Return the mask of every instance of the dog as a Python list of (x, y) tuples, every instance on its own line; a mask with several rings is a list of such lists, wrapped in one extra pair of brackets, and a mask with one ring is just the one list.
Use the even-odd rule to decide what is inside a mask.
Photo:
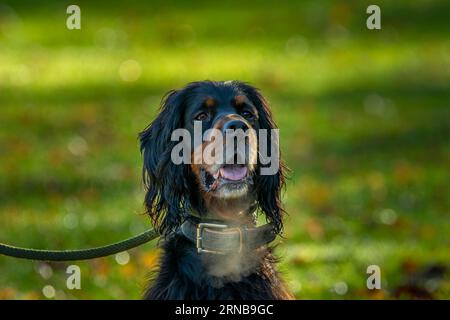
[[(275, 267), (277, 260), (272, 253), (273, 249), (269, 244), (282, 232), (284, 211), (280, 194), (284, 186), (286, 168), (281, 161), (273, 174), (260, 174), (267, 166), (257, 157), (260, 152), (258, 143), (262, 138), (259, 130), (266, 129), (270, 151), (274, 143), (273, 137), (276, 127), (268, 103), (259, 90), (246, 83), (238, 81), (201, 81), (190, 83), (180, 90), (169, 91), (162, 100), (159, 115), (139, 136), (143, 160), (143, 178), (146, 191), (145, 206), (155, 228), (161, 235), (162, 252), (158, 269), (144, 294), (144, 299), (161, 300), (258, 300), (293, 299), (292, 295)], [(248, 135), (243, 149), (231, 149), (231, 159), (235, 160), (240, 157), (241, 163), (224, 162), (225, 156), (215, 162), (209, 163), (195, 160), (207, 160), (199, 150), (206, 149), (213, 139), (194, 143), (190, 153), (184, 156), (191, 162), (176, 164), (173, 160), (173, 150), (179, 142), (173, 139), (173, 132), (182, 129), (194, 136), (198, 124), (203, 135), (210, 131), (225, 133), (231, 130), (253, 131), (254, 135)], [(267, 224), (257, 227), (257, 214), (264, 214)], [(217, 144), (227, 147), (228, 141)], [(243, 156), (243, 151), (249, 151)]]

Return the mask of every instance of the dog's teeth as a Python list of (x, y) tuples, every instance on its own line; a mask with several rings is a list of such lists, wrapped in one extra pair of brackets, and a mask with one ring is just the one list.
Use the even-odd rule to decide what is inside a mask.
[(218, 179), (218, 178), (220, 174), (220, 170), (219, 170), (213, 175), (214, 179)]

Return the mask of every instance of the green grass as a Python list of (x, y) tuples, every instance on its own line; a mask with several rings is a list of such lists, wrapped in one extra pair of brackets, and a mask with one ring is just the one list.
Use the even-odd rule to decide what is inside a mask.
[[(102, 245), (130, 236), (147, 228), (150, 222), (142, 213), (141, 157), (138, 148), (137, 135), (153, 118), (162, 95), (170, 89), (179, 87), (190, 81), (240, 79), (260, 87), (269, 99), (280, 130), (283, 155), (292, 172), (284, 197), (287, 213), (285, 237), (277, 248), (285, 278), (298, 298), (416, 298), (407, 279), (416, 278), (422, 269), (440, 265), (449, 267), (450, 257), (449, 189), (450, 49), (448, 14), (450, 6), (445, 1), (381, 2), (383, 31), (368, 31), (365, 27), (365, 1), (353, 5), (319, 1), (286, 1), (276, 7), (258, 2), (212, 5), (208, 2), (167, 4), (163, 2), (149, 5), (139, 2), (125, 4), (105, 2), (95, 6), (81, 1), (82, 31), (68, 31), (65, 26), (67, 3), (50, 2), (39, 5), (25, 1), (8, 1), (0, 7), (0, 241), (27, 247), (65, 249)], [(130, 262), (122, 267), (113, 257), (78, 263), (82, 270), (82, 290), (67, 290), (65, 284), (67, 264), (44, 264), (0, 257), (0, 299), (45, 299), (42, 289), (49, 284), (56, 289), (56, 298), (78, 299), (139, 298), (149, 270), (154, 266), (158, 255), (154, 242), (130, 252)], [(448, 275), (436, 280), (425, 278), (418, 282), (434, 298), (450, 298)], [(381, 266), (383, 291), (371, 292), (366, 289), (366, 267), (373, 264)], [(342, 296), (333, 289), (343, 281), (348, 290)], [(139, 66), (127, 65), (127, 60), (135, 60)]]

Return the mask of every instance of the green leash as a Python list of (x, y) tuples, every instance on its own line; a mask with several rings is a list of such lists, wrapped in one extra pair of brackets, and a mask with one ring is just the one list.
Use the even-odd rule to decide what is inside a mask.
[(128, 250), (148, 242), (158, 237), (159, 235), (155, 230), (151, 229), (133, 237), (113, 244), (100, 247), (76, 250), (46, 250), (23, 248), (16, 247), (0, 243), (0, 254), (13, 257), (32, 260), (49, 261), (68, 261), (92, 259), (107, 256)]

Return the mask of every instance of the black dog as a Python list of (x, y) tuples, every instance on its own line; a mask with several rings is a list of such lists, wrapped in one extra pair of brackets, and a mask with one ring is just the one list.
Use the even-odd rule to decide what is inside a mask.
[[(162, 235), (163, 249), (159, 272), (145, 293), (145, 299), (288, 299), (292, 298), (274, 267), (275, 260), (267, 246), (282, 230), (282, 219), (283, 211), (280, 199), (280, 192), (284, 184), (284, 167), (282, 162), (274, 175), (261, 175), (262, 161), (250, 162), (250, 158), (260, 153), (255, 142), (247, 140), (245, 149), (249, 151), (244, 164), (193, 164), (174, 164), (170, 154), (178, 141), (171, 141), (174, 130), (184, 128), (194, 135), (194, 122), (201, 121), (203, 133), (212, 128), (225, 132), (225, 130), (268, 129), (268, 142), (271, 143), (271, 130), (276, 128), (266, 101), (257, 89), (238, 81), (217, 82), (203, 81), (188, 84), (184, 89), (169, 92), (163, 100), (159, 115), (140, 135), (141, 148), (144, 158), (143, 175), (146, 188), (145, 205), (154, 225)], [(256, 228), (256, 218), (258, 211), (265, 215), (268, 224)], [(191, 159), (202, 155), (196, 146), (190, 155)], [(206, 147), (209, 142), (202, 142), (201, 147)], [(257, 133), (256, 141), (261, 138)]]

